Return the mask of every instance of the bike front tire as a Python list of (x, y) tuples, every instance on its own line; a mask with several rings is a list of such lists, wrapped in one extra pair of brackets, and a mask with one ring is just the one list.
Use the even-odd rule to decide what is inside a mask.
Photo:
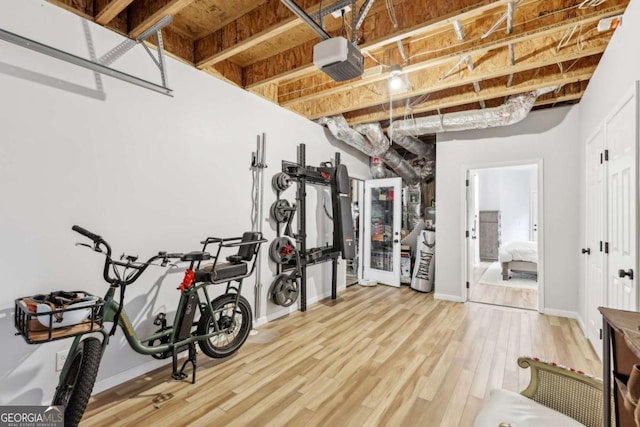
[(89, 337), (80, 342), (73, 353), (67, 356), (73, 358), (66, 373), (61, 379), (53, 399), (52, 405), (65, 405), (64, 420), (65, 427), (76, 427), (79, 423), (83, 415), (91, 394), (95, 381), (99, 367), (102, 351), (100, 339)]
[[(214, 313), (214, 317), (212, 320), (210, 311), (206, 307), (200, 320), (197, 332), (198, 335), (203, 335), (214, 332), (216, 323), (219, 329), (229, 329), (225, 332), (222, 332), (207, 339), (199, 341), (199, 345), (204, 354), (213, 358), (223, 358), (229, 356), (237, 351), (247, 339), (252, 328), (252, 319), (251, 308), (248, 301), (244, 297), (229, 293), (218, 297), (211, 302), (211, 307)], [(234, 303), (238, 297), (238, 305)]]

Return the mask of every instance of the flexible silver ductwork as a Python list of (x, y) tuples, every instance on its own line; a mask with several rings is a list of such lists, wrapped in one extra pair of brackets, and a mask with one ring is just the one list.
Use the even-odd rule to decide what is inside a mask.
[[(320, 124), (326, 125), (330, 132), (338, 139), (356, 148), (366, 154), (372, 157), (380, 157), (387, 166), (388, 166), (408, 183), (415, 184), (420, 181), (420, 177), (413, 169), (410, 164), (403, 159), (396, 151), (390, 148), (390, 143), (388, 139), (384, 134), (379, 124), (359, 125), (361, 130), (366, 134), (366, 138), (359, 132), (349, 126), (346, 120), (343, 116), (334, 116), (330, 117), (324, 117), (316, 121)], [(372, 175), (379, 176), (383, 175), (379, 165), (372, 167)]]
[(414, 136), (408, 135), (393, 135), (393, 142), (399, 145), (408, 151), (420, 157), (435, 158), (435, 144), (431, 143), (426, 143)]
[(334, 137), (354, 147), (364, 153), (372, 157), (378, 156), (386, 151), (389, 147), (389, 140), (384, 136), (384, 141), (380, 139), (375, 145), (370, 139), (366, 138), (361, 134), (350, 127), (344, 117), (340, 115), (341, 116), (324, 117), (317, 120), (318, 124), (326, 125), (329, 130)]
[[(343, 116), (324, 117), (317, 120), (318, 124), (326, 125), (334, 137), (354, 147), (372, 157), (380, 157), (384, 163), (405, 180), (407, 184), (414, 185), (433, 176), (435, 168), (435, 144), (422, 142), (416, 136), (442, 132), (457, 131), (512, 125), (524, 119), (529, 113), (538, 97), (555, 90), (555, 86), (532, 91), (511, 98), (499, 107), (402, 120), (393, 121), (386, 132), (393, 141), (418, 157), (415, 168), (402, 158), (390, 145), (390, 141), (384, 134), (379, 123), (359, 124), (351, 128)], [(374, 165), (371, 170), (373, 178), (386, 177), (386, 173), (382, 165)]]
[(398, 152), (392, 148), (390, 148), (385, 152), (380, 157), (384, 162), (389, 167), (401, 177), (402, 177), (407, 184), (414, 185), (420, 182), (420, 177), (410, 164), (400, 156)]
[(410, 135), (415, 136), (443, 132), (469, 130), (511, 125), (517, 123), (526, 117), (535, 103), (536, 99), (543, 94), (553, 91), (557, 87), (547, 87), (522, 94), (511, 98), (502, 105), (497, 107), (470, 111), (465, 111), (441, 115), (437, 115), (412, 119), (393, 121), (387, 132), (396, 141), (401, 135)]
[(402, 158), (396, 150), (390, 148), (390, 142), (379, 123), (371, 123), (367, 124), (358, 124), (352, 128), (357, 132), (365, 135), (374, 147), (381, 147), (385, 146), (388, 148), (382, 153), (379, 156), (387, 166), (388, 166), (409, 184), (415, 184), (419, 182), (420, 178), (410, 164)]

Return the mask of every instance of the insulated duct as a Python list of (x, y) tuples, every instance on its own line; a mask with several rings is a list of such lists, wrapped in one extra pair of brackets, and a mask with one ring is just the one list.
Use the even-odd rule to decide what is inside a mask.
[(366, 154), (372, 157), (376, 157), (385, 152), (389, 147), (389, 142), (387, 138), (374, 140), (378, 142), (373, 143), (370, 139), (366, 138), (361, 134), (357, 132), (349, 126), (345, 118), (341, 116), (324, 117), (317, 120), (317, 123), (328, 126), (327, 127), (334, 137), (352, 146)]
[(389, 132), (392, 137), (394, 142), (402, 147), (408, 151), (420, 157), (435, 158), (435, 144), (430, 143), (426, 143), (414, 136), (408, 135), (397, 135)]
[(394, 121), (390, 126), (387, 132), (393, 136), (393, 140), (397, 142), (398, 137), (404, 135), (422, 135), (443, 132), (468, 130), (511, 125), (519, 122), (527, 116), (539, 96), (555, 90), (556, 87), (547, 87), (522, 94), (511, 98), (501, 106), (486, 109), (467, 111), (403, 120)]
[[(376, 123), (356, 126), (368, 136), (366, 138), (359, 132), (349, 126), (346, 120), (343, 116), (321, 117), (317, 122), (326, 126), (334, 137), (356, 148), (366, 154), (372, 157), (380, 157), (386, 165), (392, 169), (408, 183), (413, 185), (420, 181), (420, 178), (411, 165), (407, 162), (394, 150), (390, 147), (390, 143), (388, 139), (384, 134), (379, 124)], [(379, 166), (371, 173), (380, 176), (381, 172)]]
[(388, 147), (385, 151), (379, 155), (383, 162), (394, 171), (408, 183), (413, 185), (419, 182), (420, 178), (411, 165), (400, 156), (395, 149), (390, 148), (390, 141), (385, 135), (379, 123), (371, 123), (367, 124), (358, 124), (352, 128), (357, 132), (365, 135), (372, 145), (378, 147)]

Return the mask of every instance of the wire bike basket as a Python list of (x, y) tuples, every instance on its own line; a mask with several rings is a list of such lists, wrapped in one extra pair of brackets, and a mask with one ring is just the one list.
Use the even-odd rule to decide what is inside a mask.
[(69, 292), (63, 291), (58, 291), (48, 294), (42, 294), (15, 299), (15, 306), (14, 323), (17, 331), (16, 335), (21, 335), (28, 344), (37, 344), (99, 331), (103, 329), (102, 322), (102, 309), (104, 302), (101, 298), (82, 291)]

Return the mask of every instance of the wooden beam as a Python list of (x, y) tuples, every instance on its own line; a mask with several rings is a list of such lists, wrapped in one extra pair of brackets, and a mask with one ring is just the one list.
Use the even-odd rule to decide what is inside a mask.
[(249, 91), (273, 103), (277, 104), (278, 92), (278, 88), (276, 84), (266, 85)]
[[(521, 42), (515, 47), (517, 57), (522, 59), (511, 67), (507, 48), (492, 50), (472, 59), (476, 67), (471, 71), (464, 66), (452, 77), (442, 79), (457, 62), (455, 58), (437, 66), (412, 72), (409, 77), (413, 89), (402, 96), (404, 98), (421, 95), (446, 88), (488, 79), (511, 73), (516, 73), (603, 52), (611, 36), (610, 33), (592, 33), (590, 38), (584, 40), (580, 49), (576, 44), (570, 45), (557, 52), (556, 47), (563, 35), (563, 31), (553, 36), (546, 36)], [(357, 87), (347, 92), (343, 92), (318, 100), (291, 104), (286, 107), (310, 119), (339, 114), (346, 111), (365, 108), (387, 102), (389, 98), (385, 80), (361, 87)]]
[[(493, 9), (505, 10), (508, 0), (489, 1), (465, 0), (435, 2), (426, 8), (423, 0), (410, 0), (395, 6), (397, 15), (402, 16), (400, 29), (395, 29), (389, 19), (386, 7), (375, 13), (370, 12), (364, 22), (363, 29), (366, 38), (360, 47), (364, 50), (374, 50), (408, 37), (413, 37), (451, 27), (450, 18), (465, 19), (471, 19)], [(317, 39), (300, 45), (267, 59), (245, 67), (246, 88), (251, 88), (258, 85), (272, 83), (291, 78), (296, 78), (315, 71), (312, 62), (312, 53), (308, 51), (317, 43)]]
[[(405, 108), (403, 101), (400, 106), (388, 111), (388, 103), (383, 109), (382, 105), (368, 109), (364, 111), (344, 114), (350, 125), (388, 120), (390, 116), (396, 118), (408, 115), (421, 115), (425, 113), (463, 105), (473, 102), (488, 101), (497, 98), (514, 95), (551, 86), (562, 86), (560, 92), (568, 85), (577, 82), (589, 80), (596, 68), (601, 56), (600, 53), (586, 58), (581, 58), (564, 75), (556, 63), (548, 66), (524, 71), (515, 75), (511, 86), (505, 87), (506, 76), (485, 80), (481, 84), (481, 91), (476, 93), (468, 84), (446, 89), (435, 93), (424, 102), (409, 109)], [(568, 68), (572, 61), (563, 67)], [(554, 95), (542, 95), (545, 97)]]
[(566, 84), (558, 93), (554, 92), (541, 96), (533, 106), (541, 106), (563, 102), (579, 100), (583, 96), (588, 84), (589, 80), (582, 80), (582, 81)]
[[(413, 64), (405, 67), (405, 73), (437, 65), (454, 58), (458, 60), (465, 55), (476, 57), (479, 53), (494, 49), (506, 47), (511, 44), (569, 30), (578, 25), (582, 25), (584, 34), (602, 18), (624, 12), (624, 6), (617, 5), (612, 7), (595, 9), (591, 8), (577, 15), (573, 9), (562, 14), (554, 14), (537, 20), (538, 27), (532, 29), (521, 23), (515, 26), (513, 33), (507, 36), (500, 32), (484, 39), (479, 38), (491, 25), (491, 21), (485, 18), (468, 30), (468, 36), (473, 42), (460, 42), (453, 31), (440, 32), (404, 47), (408, 57), (414, 56)], [(319, 71), (288, 84), (280, 84), (279, 103), (285, 107), (297, 102), (304, 102), (342, 92), (351, 90), (355, 87), (364, 86), (372, 82), (386, 80), (390, 74), (385, 72), (344, 83), (335, 82)], [(377, 64), (367, 58), (367, 66), (372, 67)], [(394, 47), (391, 51), (398, 50)]]
[(94, 4), (93, 0), (46, 0), (50, 3), (54, 5), (62, 8), (80, 16), (89, 20), (94, 20)]
[(212, 66), (208, 68), (204, 69), (204, 71), (216, 77), (226, 81), (238, 87), (242, 88), (242, 71), (241, 67), (237, 65), (230, 61), (223, 61)]
[(190, 4), (196, 0), (138, 0), (131, 5), (128, 9), (129, 15), (130, 27), (129, 36), (135, 39), (142, 33), (148, 29), (162, 18), (168, 15), (175, 15)]
[[(270, 1), (260, 6), (222, 28), (196, 41), (196, 62), (198, 68), (205, 68), (252, 48), (269, 39), (289, 31), (295, 27), (301, 25), (301, 21), (280, 1)], [(297, 1), (304, 10), (311, 9), (311, 13), (317, 11), (320, 0)]]
[(110, 22), (119, 14), (123, 11), (131, 4), (133, 0), (96, 0), (95, 4), (96, 8), (95, 22), (102, 25), (106, 25)]

